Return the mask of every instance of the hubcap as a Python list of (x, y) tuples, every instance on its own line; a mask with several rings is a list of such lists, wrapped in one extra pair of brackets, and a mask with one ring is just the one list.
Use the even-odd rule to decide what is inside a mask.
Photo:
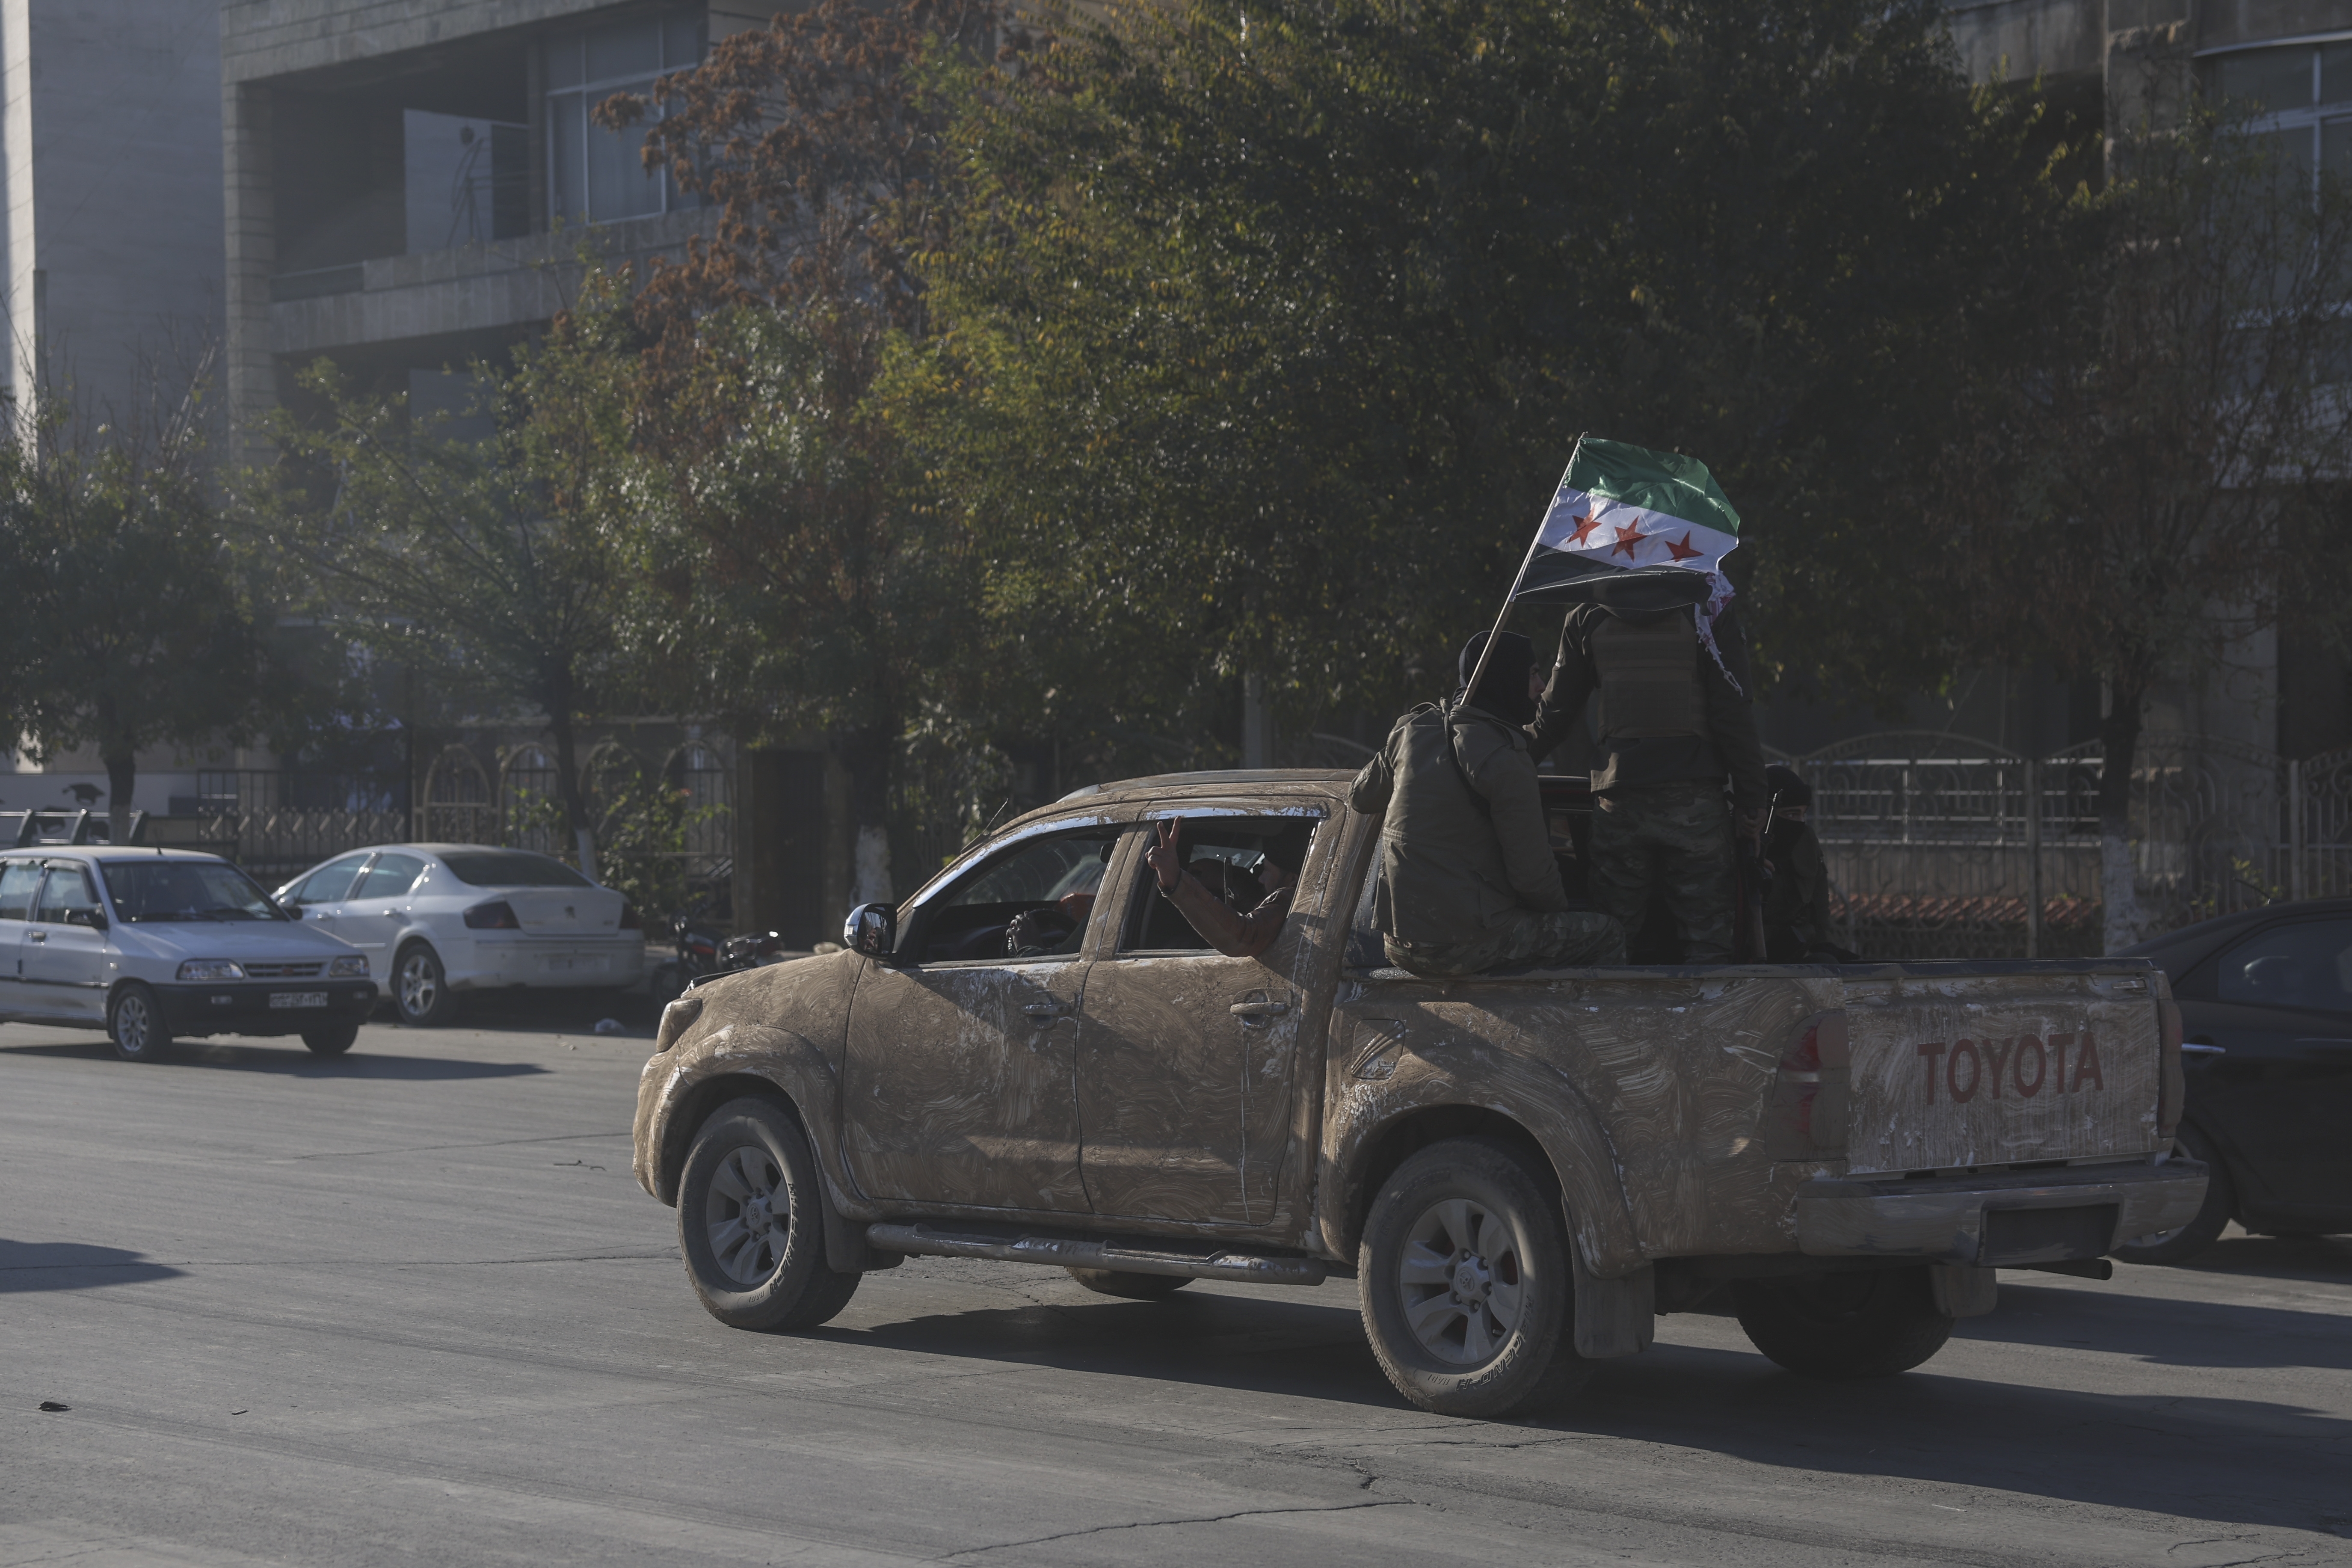
[(149, 1046), (150, 1021), (144, 1001), (135, 992), (121, 1000), (116, 1012), (116, 1042), (126, 1054), (142, 1055)]
[(738, 1286), (748, 1289), (765, 1282), (779, 1267), (789, 1235), (790, 1200), (782, 1183), (782, 1173), (770, 1152), (761, 1145), (743, 1145), (723, 1156), (713, 1174), (705, 1205), (705, 1222), (711, 1250), (721, 1270)]
[(399, 979), (400, 1003), (403, 1012), (413, 1016), (421, 1016), (430, 1011), (437, 996), (438, 982), (431, 959), (423, 952), (410, 954), (402, 965)]
[(1425, 1212), (1409, 1231), (1397, 1272), (1406, 1323), (1423, 1348), (1448, 1363), (1467, 1367), (1484, 1364), (1499, 1353), (1520, 1321), (1524, 1281), (1517, 1237), (1507, 1219), (1468, 1199), (1442, 1201)]

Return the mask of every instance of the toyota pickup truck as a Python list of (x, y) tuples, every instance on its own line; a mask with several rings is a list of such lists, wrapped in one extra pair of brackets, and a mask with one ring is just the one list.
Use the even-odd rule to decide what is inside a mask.
[[(687, 1277), (711, 1314), (742, 1329), (805, 1329), (838, 1314), (865, 1274), (923, 1254), (1055, 1265), (1108, 1295), (1153, 1299), (1201, 1279), (1307, 1286), (1352, 1278), (1375, 1356), (1405, 1398), (1436, 1413), (1497, 1416), (1557, 1403), (1606, 1359), (1644, 1349), (1658, 1314), (1727, 1303), (1760, 1352), (1796, 1373), (1830, 1378), (1893, 1374), (1932, 1357), (1959, 1318), (1992, 1310), (2000, 1268), (2106, 1276), (2111, 1247), (2188, 1223), (2202, 1200), (2207, 1168), (2173, 1151), (2182, 1097), (2179, 1017), (2162, 973), (2145, 959), (1540, 969), (1433, 981), (1388, 966), (1370, 915), (1380, 822), (1349, 807), (1344, 773), (1265, 771), (1166, 775), (1087, 788), (1022, 817), (961, 854), (904, 903), (854, 910), (842, 951), (701, 982), (666, 1010), (638, 1090), (633, 1169), (647, 1193), (676, 1208)], [(1204, 882), (1242, 887), (1274, 845), (1300, 863), (1289, 914), (1272, 947), (1241, 959), (1213, 950), (1154, 888), (1143, 850), (1171, 816)]]

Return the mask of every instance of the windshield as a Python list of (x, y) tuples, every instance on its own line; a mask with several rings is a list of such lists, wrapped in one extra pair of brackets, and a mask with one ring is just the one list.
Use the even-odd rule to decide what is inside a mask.
[(475, 887), (553, 887), (583, 888), (595, 885), (569, 867), (550, 857), (522, 850), (469, 850), (443, 852), (439, 858), (459, 880)]
[(102, 861), (102, 872), (118, 917), (126, 921), (264, 921), (286, 918), (258, 885), (239, 869), (222, 862), (157, 860)]

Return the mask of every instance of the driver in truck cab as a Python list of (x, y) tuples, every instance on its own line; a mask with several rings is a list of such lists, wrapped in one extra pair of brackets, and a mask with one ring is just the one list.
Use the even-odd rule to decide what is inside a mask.
[[(1544, 682), (1526, 636), (1501, 633), (1475, 692), (1465, 690), (1445, 704), (1424, 704), (1399, 719), (1381, 752), (1361, 770), (1350, 786), (1349, 802), (1360, 812), (1382, 815), (1374, 910), (1390, 962), (1418, 975), (1461, 976), (1510, 965), (1591, 966), (1622, 964), (1626, 954), (1624, 928), (1608, 914), (1571, 910), (1552, 851), (1526, 726), (1534, 721)], [(1481, 632), (1460, 651), (1458, 673), (1466, 689), (1489, 636)]]

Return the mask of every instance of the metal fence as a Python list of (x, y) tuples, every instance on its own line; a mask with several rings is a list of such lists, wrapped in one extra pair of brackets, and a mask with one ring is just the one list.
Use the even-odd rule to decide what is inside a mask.
[[(2096, 742), (2042, 757), (2020, 757), (1944, 734), (1893, 733), (1863, 737), (1801, 756), (1782, 757), (1815, 788), (1811, 818), (1833, 881), (1832, 915), (1848, 945), (1873, 957), (1900, 958), (2091, 955), (2101, 952), (2104, 931), (2096, 799), (2105, 763)], [(2145, 928), (2149, 933), (2279, 899), (2344, 893), (2352, 879), (2352, 750), (2300, 761), (2224, 739), (2161, 732), (2143, 737), (2132, 770), (2129, 839)]]
[[(265, 881), (286, 878), (340, 853), (374, 844), (408, 841), (508, 844), (568, 858), (575, 851), (561, 831), (558, 776), (551, 751), (534, 742), (490, 751), (451, 743), (425, 765), (419, 808), (407, 810), (402, 781), (377, 776), (267, 770), (221, 770), (199, 774), (194, 844), (228, 857)], [(730, 863), (733, 851), (732, 770), (724, 745), (693, 740), (662, 753), (641, 754), (615, 742), (601, 742), (582, 764), (583, 793), (598, 819), (600, 843), (618, 829), (614, 812), (644, 807), (646, 789), (625, 794), (622, 784), (657, 780), (683, 804), (683, 848), (666, 851), (688, 879), (708, 875)]]

